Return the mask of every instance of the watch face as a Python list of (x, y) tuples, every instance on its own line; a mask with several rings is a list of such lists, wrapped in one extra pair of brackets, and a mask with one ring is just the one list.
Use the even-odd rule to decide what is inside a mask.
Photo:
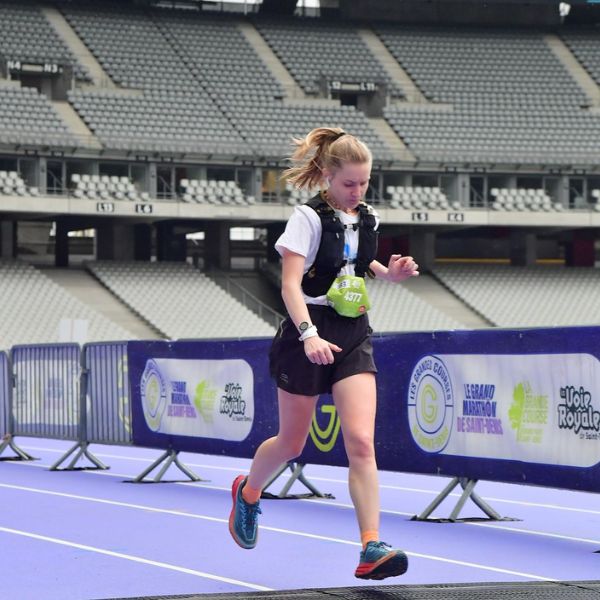
[(298, 327), (300, 331), (304, 331), (308, 329), (309, 327), (309, 323), (305, 321), (299, 324), (299, 327)]

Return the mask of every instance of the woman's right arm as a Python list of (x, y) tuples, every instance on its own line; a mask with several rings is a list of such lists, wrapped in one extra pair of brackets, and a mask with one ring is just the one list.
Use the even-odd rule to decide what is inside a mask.
[[(282, 297), (289, 315), (297, 330), (300, 323), (305, 322), (311, 322), (308, 310), (302, 294), (301, 283), (304, 272), (305, 257), (301, 255), (285, 249), (282, 256)], [(334, 363), (333, 352), (340, 352), (341, 348), (323, 339), (318, 335), (304, 340), (304, 350), (309, 360), (313, 363), (322, 365)]]

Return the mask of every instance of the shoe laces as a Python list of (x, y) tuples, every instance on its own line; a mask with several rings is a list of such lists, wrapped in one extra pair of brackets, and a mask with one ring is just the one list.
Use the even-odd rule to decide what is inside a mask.
[(242, 502), (240, 502), (241, 514), (244, 529), (246, 529), (251, 522), (252, 524), (255, 520), (257, 515), (262, 513), (258, 502), (254, 504), (250, 504), (242, 500)]
[(375, 546), (373, 547), (380, 548), (386, 550), (391, 550), (392, 546), (387, 543), (383, 541), (378, 541), (376, 542), (370, 542), (370, 545)]

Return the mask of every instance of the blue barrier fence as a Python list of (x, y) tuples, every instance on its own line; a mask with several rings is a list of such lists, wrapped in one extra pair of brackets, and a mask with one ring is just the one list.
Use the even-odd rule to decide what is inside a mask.
[[(380, 469), (452, 476), (472, 497), (473, 482), (482, 479), (600, 492), (600, 327), (523, 330), (489, 330), (399, 334), (374, 338), (374, 353), (379, 370), (376, 448)], [(276, 389), (268, 371), (269, 339), (246, 340), (106, 343), (86, 345), (82, 351), (74, 344), (13, 347), (10, 361), (0, 354), (0, 373), (4, 373), (0, 394), (10, 397), (10, 362), (14, 376), (12, 407), (7, 421), (5, 399), (0, 410), (0, 425), (18, 435), (77, 440), (79, 451), (70, 466), (83, 454), (100, 467), (104, 466), (87, 452), (88, 443), (132, 444), (166, 450), (161, 460), (181, 466), (175, 457), (180, 450), (251, 458), (260, 443), (278, 431)], [(346, 465), (339, 420), (329, 395), (320, 399), (306, 446), (298, 463)]]
[(11, 433), (10, 418), (10, 394), (12, 389), (10, 369), (7, 354), (4, 352), (0, 352), (0, 439), (4, 436)]
[[(375, 358), (379, 369), (376, 450), (380, 468), (393, 471), (438, 474), (474, 480), (484, 479), (600, 492), (600, 327), (521, 330), (492, 330), (399, 334), (374, 339)], [(268, 340), (213, 342), (130, 342), (128, 346), (132, 399), (133, 437), (135, 445), (246, 457), (251, 457), (259, 443), (277, 431), (276, 391), (267, 371)], [(337, 417), (330, 397), (324, 397), (319, 407), (300, 463), (347, 465)]]
[(80, 439), (80, 347), (76, 344), (46, 344), (33, 346), (14, 346), (11, 351), (11, 359), (14, 376), (13, 405), (14, 435), (72, 440)]
[(85, 390), (87, 398), (87, 415), (86, 440), (90, 443), (94, 442), (106, 444), (127, 445), (132, 444), (131, 423), (131, 413), (127, 359), (127, 342), (108, 342), (85, 345), (82, 350), (82, 364), (85, 377)]

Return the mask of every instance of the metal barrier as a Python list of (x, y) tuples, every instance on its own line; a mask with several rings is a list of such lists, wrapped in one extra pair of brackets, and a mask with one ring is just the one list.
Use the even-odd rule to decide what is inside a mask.
[(10, 400), (11, 384), (10, 380), (11, 376), (9, 367), (8, 358), (5, 352), (0, 352), (0, 435), (4, 436), (10, 432)]
[(32, 460), (31, 456), (18, 447), (14, 441), (13, 434), (12, 401), (12, 373), (8, 356), (5, 352), (0, 352), (0, 455), (2, 455), (5, 449), (9, 447), (15, 452), (16, 456), (3, 458), (3, 460)]
[(12, 413), (14, 420), (14, 435), (70, 440), (77, 440), (76, 444), (49, 469), (56, 470), (72, 454), (79, 450), (68, 466), (68, 470), (72, 469), (83, 454), (98, 468), (107, 468), (87, 450), (88, 443), (85, 437), (86, 412), (85, 397), (81, 392), (80, 379), (81, 379), (80, 348), (78, 344), (43, 344), (14, 346), (11, 351), (11, 357), (14, 375), (14, 387)]
[(90, 443), (132, 445), (131, 413), (126, 342), (87, 343), (82, 350), (83, 385), (87, 401), (87, 415), (86, 440)]
[(14, 346), (11, 351), (11, 357), (15, 380), (13, 399), (14, 434), (36, 437), (48, 437), (57, 439), (74, 440), (79, 439), (80, 427), (80, 347), (76, 344), (44, 344), (40, 345)]

